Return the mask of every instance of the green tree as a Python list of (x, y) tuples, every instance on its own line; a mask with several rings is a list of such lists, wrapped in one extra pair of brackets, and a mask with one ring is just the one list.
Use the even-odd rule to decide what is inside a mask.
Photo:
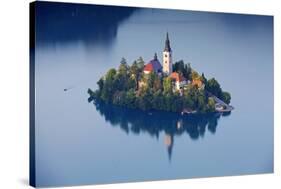
[(191, 85), (189, 89), (189, 94), (194, 102), (197, 102), (197, 99), (199, 91), (197, 87), (193, 85)]
[(163, 90), (162, 89), (162, 83), (161, 79), (157, 76), (157, 78), (156, 76), (153, 82), (153, 90), (154, 92), (159, 91)]
[(191, 78), (192, 80), (197, 79), (198, 79), (199, 75), (198, 72), (194, 71), (192, 71), (191, 74)]
[(137, 86), (137, 81), (136, 83), (135, 79), (130, 77), (131, 78), (128, 78), (126, 82), (126, 86), (124, 86), (125, 90), (130, 90), (131, 89), (136, 90)]
[(117, 73), (115, 77), (115, 89), (121, 91), (126, 89), (128, 85), (127, 86), (127, 81), (128, 81), (126, 76), (120, 73)]
[(203, 84), (207, 85), (205, 84), (207, 84), (207, 80), (203, 72), (201, 76), (201, 77)]
[(136, 108), (136, 104), (135, 103), (136, 99), (135, 92), (133, 89), (130, 89), (130, 90), (126, 92), (126, 106), (130, 108)]
[(128, 90), (130, 86), (128, 84), (129, 77), (129, 73), (130, 67), (129, 67), (125, 58), (122, 58), (120, 64), (118, 68), (118, 71), (115, 77), (116, 85), (117, 90), (121, 91), (124, 90)]
[(214, 98), (210, 97), (208, 98), (207, 111), (210, 112), (214, 112), (215, 110), (215, 102)]
[(211, 78), (211, 79), (207, 81), (206, 90), (208, 91), (219, 98), (221, 97), (222, 90), (221, 89), (220, 85), (215, 78)]
[(172, 83), (172, 79), (169, 77), (165, 77), (163, 80), (163, 85), (164, 93), (168, 94), (172, 94), (172, 90), (173, 88)]
[(201, 112), (205, 112), (206, 110), (206, 106), (205, 108), (206, 102), (206, 97), (204, 93), (203, 92), (199, 92), (198, 96), (197, 97), (198, 102), (197, 109)]
[(135, 60), (130, 68), (129, 73), (130, 71), (130, 74), (136, 77), (137, 76), (139, 71), (138, 66), (136, 61)]
[(222, 99), (225, 103), (229, 104), (231, 100), (231, 96), (230, 93), (224, 91), (223, 93), (222, 91)]
[(122, 91), (115, 91), (112, 98), (112, 103), (116, 105), (124, 106), (126, 103), (126, 92)]
[(176, 72), (181, 73), (183, 77), (184, 77), (189, 80), (191, 79), (191, 74), (192, 70), (190, 64), (191, 63), (185, 64), (183, 60), (181, 60), (176, 62), (173, 65), (173, 71)]
[(180, 95), (179, 92), (175, 92), (177, 93), (173, 94), (172, 99), (174, 100), (172, 100), (170, 105), (171, 109), (171, 111), (175, 112), (179, 112), (183, 110), (184, 104), (183, 99)]
[(152, 92), (151, 94), (150, 89), (146, 88), (141, 88), (141, 90), (140, 94), (137, 99), (137, 104), (138, 108), (141, 108), (139, 109), (146, 111), (144, 110), (148, 110), (151, 109), (152, 105), (151, 107), (153, 97)]
[(192, 78), (191, 77), (192, 69), (190, 63), (186, 64), (185, 65), (185, 73), (186, 71), (185, 75), (186, 79), (191, 80)]
[(147, 73), (146, 80), (147, 86), (149, 89), (152, 88), (155, 80), (158, 76), (153, 72), (152, 72), (148, 74)]
[(111, 102), (112, 98), (112, 94), (114, 91), (112, 85), (106, 82), (103, 88), (102, 89), (101, 94), (100, 92), (101, 98), (101, 99), (107, 103)]
[(152, 108), (156, 110), (161, 110), (162, 107), (161, 106), (163, 103), (163, 96), (161, 91), (159, 90), (153, 93)]
[(172, 109), (173, 98), (172, 93), (168, 93), (164, 94), (164, 110), (167, 111), (171, 111)]
[(138, 83), (140, 75), (139, 69), (138, 68), (137, 63), (135, 60), (130, 68), (130, 72), (129, 70), (130, 74), (130, 77), (134, 80), (136, 88), (137, 90), (138, 86)]
[(105, 76), (106, 83), (108, 81), (113, 81), (116, 74), (116, 70), (113, 68), (109, 70), (108, 71)]
[[(115, 90), (115, 82), (116, 70), (112, 68), (113, 69), (111, 69), (106, 73), (105, 77), (105, 81), (103, 81), (102, 87), (100, 93), (101, 99), (105, 101), (107, 103), (111, 102), (112, 98), (112, 95)], [(101, 84), (101, 78), (100, 80), (100, 86)]]
[(185, 95), (183, 98), (183, 107), (185, 108), (194, 109), (195, 105), (195, 103), (192, 99), (190, 95)]
[(104, 85), (104, 79), (102, 78), (100, 78), (97, 83), (100, 91), (101, 89), (102, 91), (102, 89)]
[(118, 74), (119, 72), (122, 76), (126, 77), (128, 73), (129, 69), (129, 67), (125, 58), (122, 58), (118, 69)]
[(184, 74), (185, 72), (184, 62), (185, 61), (181, 60), (176, 62), (173, 64), (173, 71), (176, 72)]
[(144, 67), (145, 63), (142, 57), (139, 57), (136, 62), (137, 62), (138, 69), (142, 71)]

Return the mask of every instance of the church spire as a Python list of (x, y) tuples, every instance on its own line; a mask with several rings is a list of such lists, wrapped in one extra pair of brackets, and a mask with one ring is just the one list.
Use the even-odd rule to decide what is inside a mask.
[(154, 60), (157, 60), (157, 53), (155, 53), (154, 56)]
[(171, 52), (171, 50), (169, 38), (168, 32), (167, 31), (166, 38), (164, 51)]
[(165, 46), (163, 53), (163, 73), (167, 74), (165, 75), (170, 75), (172, 72), (172, 51), (170, 45), (169, 36), (167, 31), (166, 37)]

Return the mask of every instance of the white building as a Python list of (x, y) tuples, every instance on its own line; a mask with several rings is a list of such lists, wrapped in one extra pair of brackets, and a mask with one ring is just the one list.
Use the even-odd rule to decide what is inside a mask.
[(170, 75), (172, 72), (172, 50), (171, 50), (169, 38), (168, 33), (167, 34), (165, 43), (165, 47), (163, 53), (163, 73), (167, 75)]
[(172, 72), (169, 77), (172, 79), (174, 85), (174, 89), (177, 90), (183, 89), (183, 88), (187, 83), (186, 79), (178, 73), (176, 72)]

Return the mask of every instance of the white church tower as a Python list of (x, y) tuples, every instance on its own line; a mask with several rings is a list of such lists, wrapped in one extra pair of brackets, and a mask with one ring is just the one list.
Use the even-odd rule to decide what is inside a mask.
[(165, 44), (165, 47), (163, 53), (163, 73), (168, 74), (166, 75), (170, 75), (172, 72), (172, 51), (170, 46), (169, 35), (168, 37), (168, 32), (167, 32)]

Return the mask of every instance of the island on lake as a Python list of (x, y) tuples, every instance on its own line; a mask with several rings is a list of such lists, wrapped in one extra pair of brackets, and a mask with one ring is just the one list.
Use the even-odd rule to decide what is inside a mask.
[(129, 65), (124, 57), (122, 59), (118, 68), (119, 69), (109, 69), (106, 74), (97, 81), (98, 89), (94, 91), (89, 88), (88, 92), (90, 96), (90, 100), (100, 101), (129, 108), (140, 109), (145, 111), (152, 110), (158, 110), (191, 114), (200, 113), (225, 112), (230, 112), (234, 108), (230, 105), (231, 95), (229, 92), (223, 91), (219, 83), (215, 78), (207, 79), (203, 73), (201, 74), (192, 68), (189, 62), (187, 65), (182, 59), (173, 63), (172, 52), (168, 32), (166, 36), (165, 46), (163, 52), (163, 57), (162, 66), (159, 61), (156, 52), (152, 60), (145, 64), (142, 56)]

